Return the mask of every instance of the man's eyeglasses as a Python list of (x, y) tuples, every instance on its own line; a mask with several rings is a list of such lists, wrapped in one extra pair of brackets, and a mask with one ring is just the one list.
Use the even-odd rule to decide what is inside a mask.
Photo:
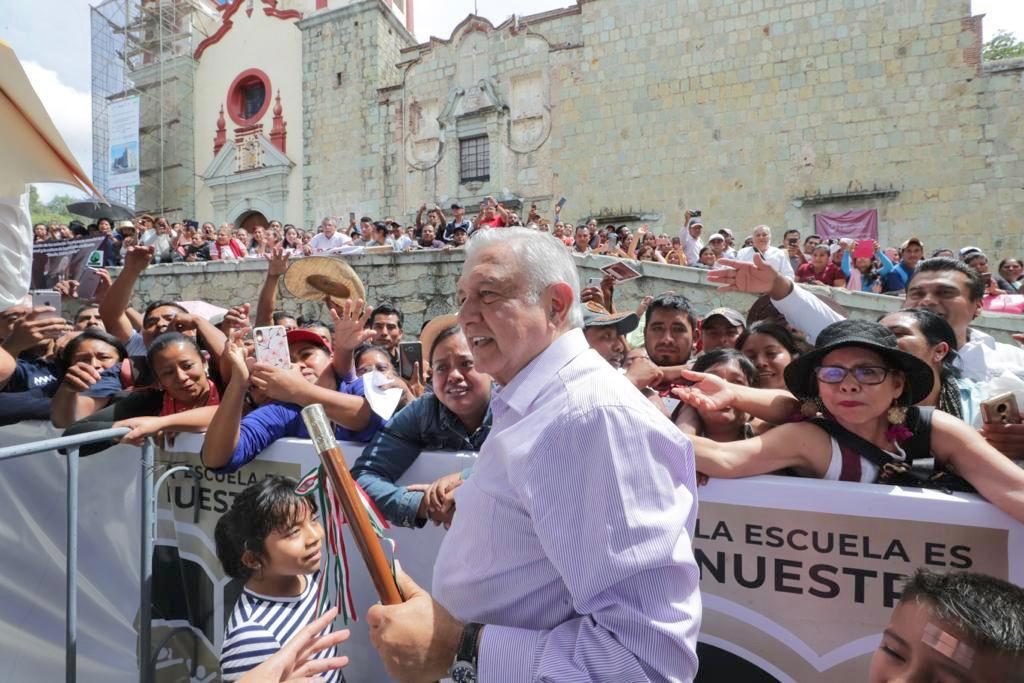
[(878, 366), (858, 366), (851, 368), (839, 366), (821, 366), (815, 369), (815, 374), (818, 380), (827, 384), (839, 384), (851, 373), (857, 382), (864, 385), (877, 385), (882, 383), (890, 372), (889, 368)]

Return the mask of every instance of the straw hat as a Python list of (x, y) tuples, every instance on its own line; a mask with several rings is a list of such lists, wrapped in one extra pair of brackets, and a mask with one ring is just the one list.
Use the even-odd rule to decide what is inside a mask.
[(422, 329), (420, 335), (421, 346), (424, 359), (429, 364), (431, 356), (432, 348), (439, 334), (443, 331), (458, 324), (457, 314), (446, 314), (434, 318), (427, 323)]
[(301, 299), (319, 301), (329, 295), (334, 303), (341, 303), (349, 299), (366, 299), (365, 287), (355, 272), (345, 261), (329, 257), (306, 257), (292, 263), (284, 275), (285, 288), (294, 296)]

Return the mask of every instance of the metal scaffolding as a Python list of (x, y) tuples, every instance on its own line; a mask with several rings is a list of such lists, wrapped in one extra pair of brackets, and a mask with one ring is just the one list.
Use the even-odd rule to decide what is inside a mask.
[[(194, 217), (195, 174), (193, 128), (193, 85), (194, 81), (193, 36), (197, 31), (198, 12), (210, 10), (200, 4), (204, 0), (107, 0), (91, 8), (93, 149), (93, 180), (108, 198), (146, 212), (176, 220)], [(113, 189), (108, 186), (110, 171), (108, 156), (108, 112), (111, 103), (132, 96), (139, 96), (139, 143), (140, 185)]]

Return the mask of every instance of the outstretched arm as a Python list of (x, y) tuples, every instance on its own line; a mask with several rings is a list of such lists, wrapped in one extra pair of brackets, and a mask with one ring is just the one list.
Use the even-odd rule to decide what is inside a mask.
[(936, 410), (932, 418), (931, 448), (933, 453), (939, 460), (948, 464), (961, 476), (974, 486), (985, 499), (1018, 521), (1024, 523), (1024, 471), (992, 446), (975, 430), (961, 420)]
[(272, 253), (268, 255), (268, 268), (266, 277), (259, 293), (256, 314), (255, 326), (267, 326), (272, 325), (272, 318), (276, 303), (279, 279), (287, 269), (289, 254), (284, 252), (281, 247), (275, 247)]
[(201, 451), (201, 458), (206, 467), (221, 468), (228, 464), (239, 442), (240, 424), (243, 415), (245, 396), (249, 386), (249, 370), (246, 363), (246, 352), (241, 333), (235, 333), (226, 350), (226, 359), (231, 365), (231, 378), (216, 410), (209, 422), (206, 435)]
[[(329, 385), (325, 385), (323, 381), (318, 381), (318, 386), (326, 386), (333, 389), (337, 387), (337, 378), (346, 378), (353, 370), (353, 351), (362, 343), (372, 338), (374, 334), (373, 329), (367, 329), (366, 324), (372, 311), (365, 304), (363, 300), (346, 300), (342, 306), (333, 303), (329, 298), (325, 302), (334, 326), (332, 364), (320, 379), (325, 380), (324, 375), (331, 375)], [(333, 368), (333, 373), (327, 372)]]
[(683, 367), (677, 368), (663, 368), (666, 377), (671, 377), (676, 370), (679, 378), (693, 382), (691, 386), (677, 387), (673, 389), (673, 394), (683, 402), (696, 407), (711, 410), (719, 410), (731, 407), (765, 421), (775, 424), (786, 423), (799, 410), (799, 403), (793, 395), (786, 390), (754, 388), (730, 383), (714, 375), (692, 371)]
[(107, 332), (126, 343), (133, 333), (134, 329), (127, 314), (131, 297), (137, 280), (153, 258), (154, 250), (153, 246), (134, 246), (129, 248), (124, 257), (124, 266), (119, 276), (110, 286), (99, 306), (99, 313)]
[(105, 407), (109, 402), (109, 398), (100, 398), (83, 395), (91, 386), (100, 380), (101, 372), (86, 363), (77, 363), (68, 368), (51, 402), (51, 422), (55, 427), (65, 428)]
[(255, 387), (264, 391), (271, 399), (304, 407), (316, 403), (323, 404), (327, 417), (345, 429), (359, 433), (369, 425), (372, 412), (364, 396), (344, 393), (337, 390), (337, 385), (330, 389), (310, 383), (296, 370), (279, 368), (262, 363), (257, 363), (252, 366), (250, 380)]
[(793, 467), (809, 475), (822, 478), (827, 472), (831, 457), (831, 448), (828, 433), (808, 423), (794, 423), (780, 426), (771, 430), (762, 436), (734, 442), (717, 442), (700, 436), (689, 436), (695, 451), (697, 471), (712, 477), (729, 478), (739, 478), (765, 474), (789, 467)]
[(745, 262), (732, 259), (720, 259), (717, 264), (726, 267), (710, 271), (707, 275), (708, 281), (719, 285), (722, 291), (738, 291), (757, 294), (769, 294), (773, 304), (786, 318), (788, 322), (803, 332), (811, 344), (819, 332), (830, 324), (845, 319), (811, 293), (795, 285), (791, 279), (779, 273), (762, 259), (761, 255), (755, 255), (752, 262)]

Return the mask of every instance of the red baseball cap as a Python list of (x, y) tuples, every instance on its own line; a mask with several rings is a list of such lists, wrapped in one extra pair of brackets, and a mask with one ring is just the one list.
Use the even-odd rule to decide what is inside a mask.
[(330, 354), (331, 349), (327, 341), (320, 335), (313, 331), (308, 329), (299, 328), (291, 330), (287, 333), (287, 340), (290, 347), (297, 344), (303, 343), (307, 343), (319, 346)]

